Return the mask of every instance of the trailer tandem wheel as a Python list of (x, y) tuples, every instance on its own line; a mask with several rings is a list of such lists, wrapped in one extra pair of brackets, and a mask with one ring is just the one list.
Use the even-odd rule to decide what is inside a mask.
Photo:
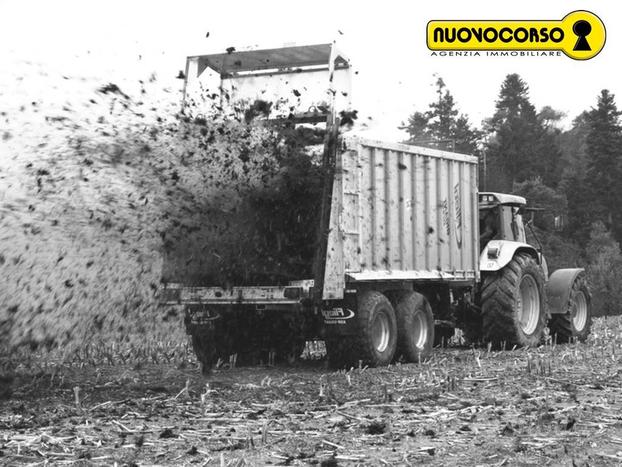
[(356, 366), (359, 362), (373, 367), (386, 365), (390, 364), (396, 351), (398, 335), (396, 314), (388, 298), (380, 292), (374, 291), (361, 292), (358, 298), (358, 308), (356, 316), (358, 331), (356, 335), (327, 340), (326, 345), (329, 362), (332, 367), (347, 367)]
[(429, 358), (432, 352), (434, 341), (434, 319), (431, 307), (427, 299), (420, 293), (409, 291), (405, 291), (398, 296), (396, 302), (396, 309), (398, 328), (398, 339), (397, 354), (403, 355), (407, 362), (419, 362)]

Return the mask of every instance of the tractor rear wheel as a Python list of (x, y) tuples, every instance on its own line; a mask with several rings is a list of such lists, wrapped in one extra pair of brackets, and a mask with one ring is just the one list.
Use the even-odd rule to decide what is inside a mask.
[(586, 340), (590, 332), (592, 319), (591, 308), (591, 297), (585, 277), (581, 275), (574, 280), (567, 306), (567, 311), (563, 314), (553, 314), (549, 325), (550, 333), (558, 343), (567, 343), (574, 340), (582, 342)]
[(330, 365), (334, 367), (348, 367), (355, 366), (359, 363), (373, 367), (387, 365), (391, 363), (397, 347), (397, 321), (395, 312), (388, 298), (380, 292), (374, 291), (367, 291), (360, 294), (358, 301), (358, 309), (355, 317), (358, 329), (356, 335), (340, 337), (339, 339), (330, 339), (326, 341), (327, 352)]
[(507, 346), (536, 346), (541, 342), (546, 324), (546, 314), (545, 310), (546, 302), (544, 294), (544, 273), (534, 258), (526, 253), (517, 253), (511, 262), (498, 272), (484, 276), (481, 293), (484, 340), (498, 346), (503, 343)]
[(402, 294), (397, 300), (396, 310), (398, 327), (398, 343), (396, 355), (402, 355), (407, 362), (420, 362), (430, 357), (434, 342), (434, 319), (430, 305), (426, 298), (422, 294), (410, 291)]

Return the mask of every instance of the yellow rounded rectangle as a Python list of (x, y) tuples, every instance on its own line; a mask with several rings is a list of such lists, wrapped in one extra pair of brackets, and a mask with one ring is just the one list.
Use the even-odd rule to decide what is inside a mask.
[(592, 58), (600, 52), (605, 45), (606, 33), (603, 22), (594, 14), (586, 11), (574, 11), (560, 20), (538, 20), (502, 21), (452, 20), (430, 21), (427, 26), (427, 45), (430, 50), (467, 50), (471, 51), (484, 50), (560, 50), (573, 59), (582, 60)]

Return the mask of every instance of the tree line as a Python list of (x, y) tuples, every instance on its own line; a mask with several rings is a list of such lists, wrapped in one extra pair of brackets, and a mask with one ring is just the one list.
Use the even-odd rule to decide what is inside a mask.
[(527, 198), (528, 206), (540, 208), (534, 219), (534, 232), (542, 244), (551, 271), (561, 267), (585, 267), (589, 276), (596, 314), (618, 314), (622, 296), (622, 206), (618, 205), (622, 197), (622, 126), (614, 95), (604, 88), (595, 99), (594, 105), (575, 117), (570, 128), (562, 128), (563, 113), (547, 105), (538, 110), (530, 101), (528, 84), (517, 74), (508, 74), (501, 85), (493, 114), (478, 127), (469, 121), (469, 117), (460, 111), (454, 98), (441, 77), (436, 77), (436, 98), (424, 110), (415, 112), (399, 127), (409, 135), (406, 143), (476, 155), (480, 160), (479, 191), (495, 191), (522, 195)]

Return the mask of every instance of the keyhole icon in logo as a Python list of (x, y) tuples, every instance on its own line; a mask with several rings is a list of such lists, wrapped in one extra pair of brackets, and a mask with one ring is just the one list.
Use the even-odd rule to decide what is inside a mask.
[(584, 20), (577, 20), (574, 24), (572, 29), (575, 35), (579, 36), (573, 50), (576, 51), (590, 51), (592, 50), (586, 38), (592, 31), (592, 27), (588, 21)]

